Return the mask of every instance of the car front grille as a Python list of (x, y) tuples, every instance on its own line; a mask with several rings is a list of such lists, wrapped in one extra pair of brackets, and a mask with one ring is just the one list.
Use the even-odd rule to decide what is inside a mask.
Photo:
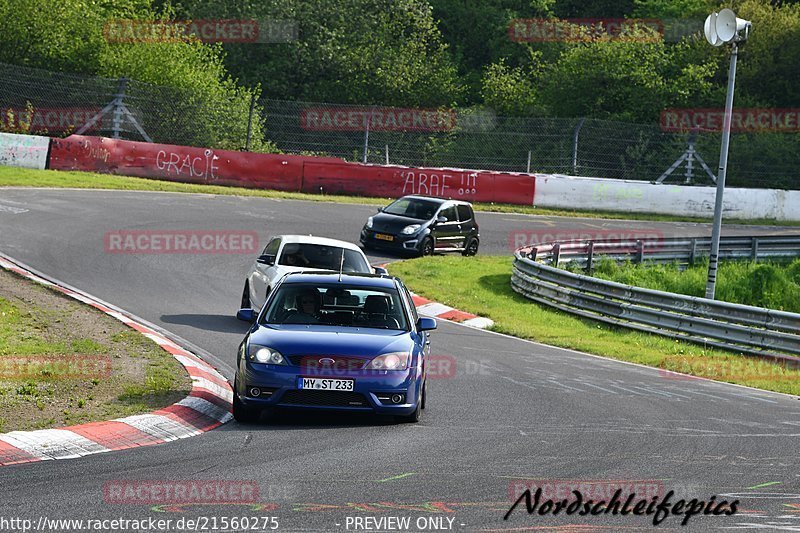
[(367, 407), (368, 403), (362, 394), (351, 392), (321, 391), (317, 390), (289, 390), (283, 395), (280, 404), (288, 404), (314, 406), (355, 407)]
[[(320, 355), (314, 356), (294, 355), (289, 357), (289, 360), (292, 365), (299, 366), (301, 372), (311, 372), (320, 375), (327, 371), (337, 373), (360, 370), (367, 364), (370, 359), (361, 357), (353, 357), (331, 356)], [(321, 359), (330, 359), (334, 361), (333, 364), (320, 364)]]

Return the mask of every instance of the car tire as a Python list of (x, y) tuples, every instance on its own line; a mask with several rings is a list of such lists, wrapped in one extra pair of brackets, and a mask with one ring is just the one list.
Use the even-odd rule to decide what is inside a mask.
[(401, 423), (416, 423), (420, 421), (421, 415), (422, 406), (425, 401), (425, 386), (423, 385), (421, 396), (416, 408), (410, 415), (405, 415), (397, 416), (396, 420)]
[(249, 281), (246, 281), (244, 287), (240, 309), (251, 309), (252, 305), (250, 301), (249, 286)]
[(421, 402), (421, 409), (425, 409), (426, 408), (427, 390), (427, 383), (426, 381), (423, 385), (423, 390)]
[(475, 238), (471, 238), (462, 253), (463, 256), (473, 256), (477, 255), (479, 246), (479, 241)]
[(251, 424), (257, 422), (261, 416), (261, 410), (245, 406), (240, 400), (237, 392), (238, 387), (235, 381), (233, 395), (233, 417), (237, 422), (245, 424)]
[(419, 253), (420, 256), (432, 256), (434, 252), (434, 243), (432, 237), (425, 237), (420, 244)]

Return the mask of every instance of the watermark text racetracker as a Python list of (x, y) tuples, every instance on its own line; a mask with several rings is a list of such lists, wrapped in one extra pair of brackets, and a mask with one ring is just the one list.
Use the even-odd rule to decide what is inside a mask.
[(258, 250), (258, 235), (256, 231), (242, 230), (118, 230), (106, 232), (104, 236), (104, 248), (107, 253), (118, 254), (252, 254)]
[(566, 227), (562, 228), (544, 228), (532, 230), (518, 230), (510, 232), (508, 236), (509, 247), (512, 251), (524, 247), (557, 242), (563, 244), (579, 244), (591, 241), (621, 241), (622, 245), (641, 241), (651, 250), (663, 244), (664, 234), (659, 230), (645, 227), (637, 228), (622, 228), (618, 229), (608, 228), (598, 229), (582, 227), (571, 228)]
[(9, 533), (48, 532), (112, 532), (140, 532), (226, 531), (265, 531), (278, 529), (280, 525), (277, 517), (271, 516), (205, 516), (174, 518), (140, 518), (66, 519), (41, 516), (34, 519), (17, 517), (0, 517), (0, 531)]

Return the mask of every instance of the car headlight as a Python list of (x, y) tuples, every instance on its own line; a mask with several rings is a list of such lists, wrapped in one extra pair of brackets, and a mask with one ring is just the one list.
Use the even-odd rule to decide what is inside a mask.
[(369, 217), (367, 221), (366, 226), (368, 228), (372, 228), (373, 226), (373, 217)]
[(278, 365), (287, 365), (286, 359), (276, 350), (263, 346), (253, 344), (249, 346), (249, 355), (248, 359), (253, 362)]
[(412, 355), (408, 352), (391, 352), (376, 357), (367, 365), (366, 369), (377, 370), (402, 370), (407, 369)]
[(409, 225), (403, 228), (402, 233), (407, 235), (415, 233), (420, 227), (420, 224), (412, 224), (414, 225)]

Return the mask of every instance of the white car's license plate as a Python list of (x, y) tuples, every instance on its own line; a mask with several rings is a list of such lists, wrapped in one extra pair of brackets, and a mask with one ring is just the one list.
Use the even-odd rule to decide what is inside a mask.
[(298, 389), (320, 390), (333, 391), (354, 391), (354, 380), (348, 379), (307, 378), (300, 377), (298, 380)]

